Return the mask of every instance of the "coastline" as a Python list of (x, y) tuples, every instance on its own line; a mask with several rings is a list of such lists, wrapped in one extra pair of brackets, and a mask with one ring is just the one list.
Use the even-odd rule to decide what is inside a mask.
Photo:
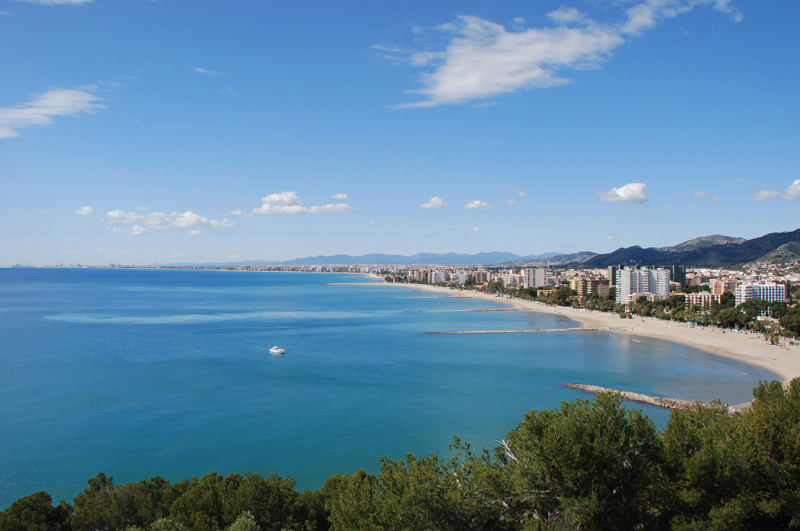
[(421, 291), (431, 292), (483, 299), (504, 303), (520, 310), (563, 315), (577, 322), (581, 328), (614, 328), (614, 333), (660, 339), (690, 346), (712, 354), (732, 359), (763, 368), (773, 373), (787, 385), (794, 378), (800, 377), (800, 349), (794, 350), (768, 344), (758, 335), (695, 326), (687, 324), (650, 318), (635, 317), (631, 319), (620, 319), (618, 314), (548, 305), (538, 302), (498, 297), (470, 290), (455, 290), (448, 288), (422, 284), (387, 284), (387, 286), (400, 286)]

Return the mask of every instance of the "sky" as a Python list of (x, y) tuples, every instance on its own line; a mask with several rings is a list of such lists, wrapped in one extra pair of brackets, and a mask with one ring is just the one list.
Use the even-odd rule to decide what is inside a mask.
[(433, 2), (412, 0), (238, 0), (0, 0), (0, 265), (276, 261), (308, 256), (340, 254), (505, 251), (525, 256), (545, 253), (606, 252), (626, 246), (661, 247), (712, 233), (747, 238), (800, 228), (800, 0), (470, 0)]

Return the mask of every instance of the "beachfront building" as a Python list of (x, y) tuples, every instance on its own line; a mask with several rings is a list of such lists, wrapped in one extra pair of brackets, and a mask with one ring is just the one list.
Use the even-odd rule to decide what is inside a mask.
[(700, 292), (696, 293), (681, 294), (685, 297), (685, 305), (688, 309), (695, 305), (701, 308), (710, 308), (712, 301), (716, 301), (720, 305), (721, 303), (722, 294), (717, 294), (709, 292)]
[(448, 280), (448, 274), (444, 271), (430, 271), (430, 283), (435, 284), (442, 283)]
[(605, 279), (580, 277), (570, 280), (570, 288), (576, 291), (581, 298), (582, 298), (594, 293), (601, 297), (607, 297), (609, 293), (609, 281)]
[(737, 286), (735, 294), (735, 304), (738, 305), (751, 300), (764, 300), (770, 302), (786, 302), (790, 296), (788, 284), (776, 283), (747, 283)]
[(737, 282), (733, 280), (717, 279), (710, 279), (709, 284), (711, 293), (720, 295), (726, 291), (735, 292), (737, 284)]
[(534, 287), (535, 288), (542, 287), (547, 284), (546, 271), (544, 268), (527, 268), (522, 271), (523, 285), (526, 288)]
[(655, 300), (662, 300), (668, 298), (670, 294), (670, 270), (661, 268), (657, 269), (644, 268), (638, 269), (625, 268), (617, 271), (616, 286), (616, 301), (620, 304), (628, 304), (644, 294), (652, 294)]

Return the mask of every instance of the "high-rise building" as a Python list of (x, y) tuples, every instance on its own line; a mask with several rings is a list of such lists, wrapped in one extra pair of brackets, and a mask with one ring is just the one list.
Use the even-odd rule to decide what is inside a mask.
[(686, 267), (673, 265), (670, 268), (671, 281), (680, 283), (682, 287), (686, 286)]
[(770, 302), (785, 302), (790, 296), (788, 284), (774, 283), (748, 283), (737, 286), (735, 294), (735, 304), (738, 305), (751, 300), (764, 300)]
[(522, 276), (523, 286), (526, 288), (533, 287), (535, 288), (547, 285), (546, 272), (545, 268), (527, 268), (522, 271)]
[(670, 271), (662, 268), (656, 269), (644, 268), (638, 269), (633, 269), (625, 268), (617, 271), (616, 286), (616, 301), (620, 304), (628, 304), (640, 294), (652, 294), (654, 299), (664, 299), (669, 297), (670, 291)]
[(617, 271), (620, 269), (616, 266), (608, 266), (608, 275), (609, 285), (615, 287), (616, 283)]

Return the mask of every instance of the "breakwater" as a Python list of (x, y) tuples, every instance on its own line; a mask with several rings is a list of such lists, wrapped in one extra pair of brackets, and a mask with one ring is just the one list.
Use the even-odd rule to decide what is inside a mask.
[(500, 334), (523, 333), (538, 333), (561, 332), (586, 332), (599, 331), (620, 330), (624, 330), (624, 328), (618, 327), (610, 327), (590, 328), (572, 328), (550, 329), (527, 329), (505, 330), (486, 330), (464, 331), (432, 331), (424, 332), (424, 334), (431, 335), (473, 334)]
[(624, 398), (629, 400), (666, 408), (684, 410), (690, 408), (696, 404), (702, 404), (702, 402), (671, 398), (654, 396), (626, 391), (618, 390), (600, 386), (576, 383), (568, 383), (563, 386), (573, 389), (577, 389), (596, 394), (606, 392), (618, 393)]

